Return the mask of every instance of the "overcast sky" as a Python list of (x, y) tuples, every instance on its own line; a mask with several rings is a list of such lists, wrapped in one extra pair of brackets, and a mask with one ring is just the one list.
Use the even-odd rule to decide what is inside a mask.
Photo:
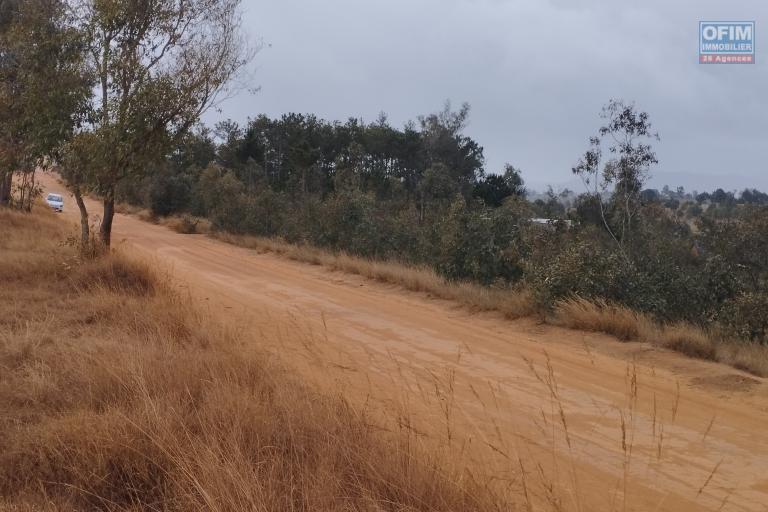
[[(252, 39), (266, 43), (252, 65), (253, 84), (262, 88), (254, 94), (243, 92), (223, 104), (221, 113), (208, 113), (207, 122), (226, 116), (241, 122), (262, 113), (275, 117), (288, 112), (312, 113), (329, 120), (357, 117), (373, 122), (381, 110), (387, 113), (392, 124), (398, 126), (419, 115), (439, 110), (445, 100), (471, 103), (472, 111), (467, 133), (485, 147), (486, 169), (497, 173), (506, 161), (522, 169), (526, 182), (533, 187), (575, 185), (570, 170), (599, 126), (599, 109), (610, 97), (631, 100), (648, 112), (662, 139), (656, 146), (660, 162), (653, 185), (683, 185), (690, 189), (768, 187), (768, 2), (761, 0), (645, 0), (641, 2), (606, 0), (245, 0), (245, 27)], [(702, 65), (698, 63), (698, 22), (702, 20), (755, 20), (755, 65)]]

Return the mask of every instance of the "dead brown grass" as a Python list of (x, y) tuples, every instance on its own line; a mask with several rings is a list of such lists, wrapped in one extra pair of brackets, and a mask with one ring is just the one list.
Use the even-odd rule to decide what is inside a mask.
[(717, 347), (718, 343), (709, 335), (701, 329), (684, 323), (680, 323), (664, 327), (661, 333), (660, 344), (666, 348), (688, 355), (690, 357), (716, 361), (718, 353)]
[(135, 216), (143, 221), (167, 227), (178, 233), (185, 234), (207, 234), (211, 232), (211, 223), (208, 219), (187, 214), (165, 216), (163, 217), (155, 215), (148, 209), (126, 203), (118, 203), (115, 207), (115, 211), (122, 214)]
[(174, 293), (166, 278), (151, 265), (119, 253), (94, 260), (78, 260), (72, 248), (57, 245), (62, 236), (54, 217), (42, 212), (30, 215), (0, 212), (0, 366), (0, 510), (409, 510), (506, 510), (511, 507), (484, 486), (462, 477), (461, 469), (419, 445), (408, 429), (389, 431), (378, 428), (375, 419), (349, 405), (343, 398), (324, 396), (308, 389), (275, 359), (256, 349), (258, 342), (194, 308), (189, 299)]
[(609, 333), (624, 341), (641, 341), (681, 353), (693, 358), (720, 362), (762, 377), (768, 376), (768, 347), (762, 345), (743, 342), (730, 341), (715, 332), (709, 332), (693, 325), (680, 322), (669, 325), (663, 325), (654, 321), (648, 316), (631, 310), (625, 307), (601, 301), (592, 301), (581, 298), (574, 298), (557, 303), (553, 320), (560, 325), (571, 328), (588, 331)]
[(646, 333), (652, 324), (648, 318), (629, 309), (600, 300), (596, 301), (591, 301), (580, 298), (573, 298), (559, 302), (556, 306), (556, 314), (558, 322), (568, 327), (580, 330), (609, 333), (624, 341), (635, 340), (641, 337), (641, 333)]
[(729, 342), (725, 341), (717, 345), (717, 360), (730, 365), (736, 368), (761, 377), (768, 377), (768, 350), (765, 345), (761, 345), (756, 343), (734, 342)]
[(167, 227), (178, 233), (185, 234), (207, 234), (211, 232), (211, 225), (210, 221), (204, 218), (187, 215), (183, 215), (179, 216), (172, 216), (160, 218), (156, 220), (156, 223)]
[(37, 280), (47, 276), (55, 275), (63, 269), (52, 265), (44, 258), (31, 257), (29, 247), (38, 247), (39, 252), (49, 254), (57, 252), (62, 240), (61, 233), (61, 222), (50, 209), (38, 208), (36, 214), (32, 216), (21, 215), (17, 212), (6, 209), (0, 209), (0, 251), (2, 255), (0, 262), (0, 282), (9, 283), (19, 283), (31, 280)]
[[(138, 206), (132, 205), (128, 203), (117, 203), (115, 206), (115, 212), (117, 213), (136, 216), (143, 220), (150, 221), (153, 217), (151, 213), (148, 209)], [(99, 197), (93, 197), (91, 198), (97, 201), (101, 201)]]

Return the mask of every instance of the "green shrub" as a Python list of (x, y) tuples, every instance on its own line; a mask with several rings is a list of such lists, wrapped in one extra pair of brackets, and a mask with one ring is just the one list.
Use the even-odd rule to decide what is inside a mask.
[(533, 233), (535, 240), (533, 253), (526, 263), (526, 282), (542, 305), (550, 307), (559, 300), (577, 295), (586, 298), (598, 298), (625, 305), (634, 305), (642, 294), (642, 279), (637, 270), (620, 252), (617, 248), (602, 240), (598, 233), (591, 229), (577, 235), (552, 233), (541, 234)]
[(718, 314), (717, 318), (720, 325), (725, 329), (727, 333), (737, 338), (762, 343), (768, 343), (768, 294), (751, 292), (741, 294), (725, 303)]
[(437, 270), (449, 279), (471, 280), (488, 285), (497, 281), (514, 282), (522, 278), (523, 270), (519, 250), (521, 244), (520, 231), (521, 218), (520, 212), (511, 207), (495, 209), (484, 207), (469, 210), (460, 198), (453, 204), (445, 221), (441, 224), (440, 249), (436, 264)]

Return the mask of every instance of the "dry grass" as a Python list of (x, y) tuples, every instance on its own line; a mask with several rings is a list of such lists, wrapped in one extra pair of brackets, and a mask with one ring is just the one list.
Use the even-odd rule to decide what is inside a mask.
[(627, 308), (602, 301), (590, 301), (580, 298), (573, 298), (559, 302), (556, 306), (556, 316), (558, 322), (570, 328), (587, 331), (600, 332), (611, 334), (624, 341), (636, 340), (641, 337), (641, 333), (647, 332), (651, 324), (648, 318)]
[(185, 234), (207, 234), (211, 232), (211, 223), (208, 219), (187, 214), (179, 215), (172, 215), (163, 217), (155, 215), (148, 209), (126, 203), (117, 203), (114, 210), (118, 213), (135, 216), (141, 220), (150, 223), (167, 227), (178, 233)]
[(736, 368), (761, 377), (768, 377), (768, 348), (764, 345), (755, 343), (735, 342), (723, 342), (717, 345), (717, 360), (730, 365)]
[(684, 354), (690, 357), (708, 360), (718, 360), (717, 356), (718, 352), (717, 347), (718, 343), (709, 335), (701, 329), (688, 324), (680, 323), (664, 327), (661, 332), (660, 343), (664, 347)]
[(180, 216), (172, 216), (156, 219), (156, 223), (167, 227), (178, 233), (185, 234), (207, 234), (211, 232), (211, 222), (204, 218), (187, 215)]
[(57, 245), (62, 236), (54, 217), (43, 211), (32, 216), (0, 211), (0, 348), (0, 509), (9, 510), (418, 510), (507, 510), (511, 507), (483, 486), (461, 476), (460, 469), (417, 443), (408, 429), (389, 431), (378, 428), (374, 419), (350, 406), (343, 398), (331, 398), (309, 390), (273, 358), (255, 349), (259, 342), (201, 313), (185, 298), (173, 292), (169, 280), (148, 264), (117, 253), (92, 261), (79, 261), (71, 248)]
[(318, 265), (368, 278), (379, 282), (397, 285), (409, 291), (426, 293), (436, 298), (454, 301), (474, 311), (498, 311), (508, 318), (519, 318), (537, 314), (537, 309), (530, 293), (524, 289), (500, 289), (484, 287), (470, 283), (457, 283), (447, 281), (430, 268), (409, 265), (398, 262), (373, 260), (349, 255), (343, 252), (335, 253), (306, 245), (295, 245), (275, 239), (216, 232), (212, 235), (222, 241), (243, 247), (278, 254), (293, 260)]
[(663, 325), (653, 321), (649, 316), (631, 310), (625, 307), (601, 301), (590, 301), (579, 297), (559, 302), (556, 307), (554, 321), (563, 326), (580, 330), (609, 333), (624, 341), (642, 341), (687, 355), (694, 358), (720, 362), (762, 377), (768, 377), (768, 346), (743, 342), (730, 341), (715, 333), (706, 331), (693, 325), (680, 322), (669, 325)]
[(6, 209), (0, 209), (0, 252), (2, 256), (0, 267), (0, 282), (7, 283), (20, 283), (30, 280), (35, 280), (55, 275), (63, 269), (50, 264), (47, 259), (31, 257), (30, 247), (38, 247), (40, 252), (47, 254), (55, 253), (61, 244), (61, 224), (55, 213), (46, 208), (38, 208), (39, 212), (32, 216), (21, 215), (14, 211)]
[[(143, 220), (151, 220), (153, 217), (151, 213), (148, 209), (138, 206), (132, 205), (128, 203), (116, 203), (115, 206), (115, 212), (117, 213), (136, 216)], [(96, 201), (100, 201), (100, 198), (96, 197), (90, 197)]]

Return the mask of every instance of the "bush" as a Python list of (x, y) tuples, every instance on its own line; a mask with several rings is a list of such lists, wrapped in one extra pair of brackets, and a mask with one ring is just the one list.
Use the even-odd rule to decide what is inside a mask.
[(178, 218), (172, 218), (167, 225), (176, 232), (183, 234), (195, 234), (199, 232), (199, 227), (203, 221), (203, 219), (197, 218), (186, 214)]
[(768, 295), (754, 292), (746, 292), (726, 302), (721, 309), (717, 317), (719, 324), (725, 329), (727, 333), (738, 338), (758, 342), (764, 344), (768, 343)]
[(437, 270), (449, 279), (460, 280), (470, 280), (488, 285), (498, 281), (509, 283), (518, 281), (523, 275), (522, 263), (518, 249), (521, 245), (520, 232), (521, 217), (520, 211), (511, 206), (498, 209), (479, 207), (473, 210), (467, 208), (462, 200), (458, 200), (452, 206), (448, 216), (441, 226), (440, 250), (436, 263)]
[(635, 267), (613, 246), (606, 242), (600, 243), (601, 238), (589, 230), (584, 234), (559, 236), (555, 233), (547, 234), (544, 241), (538, 244), (526, 265), (526, 281), (533, 290), (539, 302), (546, 307), (550, 307), (559, 300), (577, 295), (584, 298), (599, 298), (624, 305), (635, 306), (640, 302), (646, 301), (645, 307), (640, 309), (647, 310), (655, 307), (647, 303), (654, 299), (643, 292), (643, 278)]
[(318, 245), (335, 249), (342, 249), (358, 255), (367, 256), (376, 252), (376, 244), (375, 223), (373, 219), (373, 213), (374, 201), (372, 196), (355, 191), (333, 194), (323, 202), (320, 209), (321, 221), (316, 232), (312, 234), (312, 242)]
[(249, 220), (247, 198), (243, 192), (245, 188), (233, 172), (224, 170), (217, 166), (209, 166), (201, 175), (200, 184), (202, 199), (205, 209), (215, 229), (219, 229), (239, 233), (246, 233), (245, 224)]
[(192, 186), (191, 179), (185, 174), (181, 174), (175, 175), (167, 170), (158, 173), (152, 177), (148, 193), (147, 206), (154, 215), (159, 216), (167, 216), (182, 211), (188, 207), (190, 202)]

